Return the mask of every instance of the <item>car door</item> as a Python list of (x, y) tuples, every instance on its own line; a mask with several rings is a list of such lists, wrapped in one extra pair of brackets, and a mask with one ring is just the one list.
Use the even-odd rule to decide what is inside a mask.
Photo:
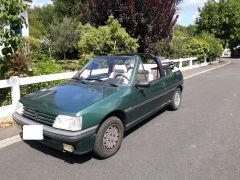
[(157, 64), (149, 64), (143, 65), (142, 61), (139, 65), (139, 68), (137, 72), (136, 83), (147, 81), (150, 83), (149, 87), (143, 87), (133, 86), (131, 89), (131, 94), (128, 98), (129, 104), (132, 104), (126, 111), (128, 118), (127, 117), (128, 121), (127, 123), (130, 127), (131, 126), (137, 123), (158, 110), (167, 102), (166, 93), (166, 84), (164, 76), (160, 78), (159, 71), (160, 73), (159, 68)]

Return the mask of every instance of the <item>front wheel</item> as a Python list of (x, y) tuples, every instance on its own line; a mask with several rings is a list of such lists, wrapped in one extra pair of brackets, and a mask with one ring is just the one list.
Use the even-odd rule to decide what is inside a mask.
[(114, 116), (112, 116), (105, 120), (101, 125), (97, 133), (95, 143), (93, 148), (93, 152), (99, 157), (102, 158), (106, 158), (110, 157), (116, 153), (119, 149), (121, 145), (124, 133), (124, 129), (122, 121), (118, 118)]
[(182, 98), (182, 92), (180, 88), (176, 88), (172, 97), (172, 100), (170, 105), (170, 109), (173, 110), (178, 110), (181, 104)]

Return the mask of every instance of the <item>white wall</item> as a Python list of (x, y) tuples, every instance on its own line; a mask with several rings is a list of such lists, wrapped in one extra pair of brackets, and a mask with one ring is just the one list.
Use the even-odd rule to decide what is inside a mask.
[(25, 36), (29, 36), (29, 27), (28, 14), (27, 10), (25, 11), (19, 15), (25, 18), (24, 19), (26, 20), (26, 26), (25, 23), (22, 29), (22, 36), (24, 37)]
[[(24, 12), (19, 15), (19, 16), (23, 16), (25, 18), (26, 22), (27, 25), (24, 24), (23, 28), (22, 29), (22, 36), (29, 36), (29, 28), (28, 13), (26, 9)], [(0, 56), (2, 56), (2, 52), (3, 46), (0, 46)], [(31, 2), (27, 2), (24, 1), (29, 7), (30, 3)]]

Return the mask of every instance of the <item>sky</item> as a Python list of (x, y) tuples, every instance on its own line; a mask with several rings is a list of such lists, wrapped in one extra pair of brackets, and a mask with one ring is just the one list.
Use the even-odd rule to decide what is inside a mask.
[[(208, 0), (182, 0), (184, 1), (180, 4), (178, 12), (179, 16), (178, 22), (177, 23), (184, 26), (187, 26), (191, 24), (194, 24), (195, 20), (198, 15), (198, 7), (200, 7), (200, 8), (204, 6), (204, 3)], [(33, 4), (37, 6), (41, 6), (45, 4), (51, 3), (51, 0), (33, 0)]]

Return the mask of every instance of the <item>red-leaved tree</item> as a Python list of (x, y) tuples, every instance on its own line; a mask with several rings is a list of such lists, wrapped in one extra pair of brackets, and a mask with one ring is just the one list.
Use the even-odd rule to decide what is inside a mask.
[(127, 32), (132, 36), (139, 39), (139, 46), (140, 44), (139, 52), (155, 52), (156, 48), (156, 43), (159, 41), (169, 39), (169, 41), (172, 37), (172, 33), (173, 27), (178, 19), (178, 15), (176, 13), (178, 4), (183, 0), (88, 0), (87, 3), (89, 5), (83, 7), (82, 12), (85, 12), (85, 16), (92, 24), (96, 26), (105, 24), (109, 16), (112, 15), (117, 18), (124, 28), (126, 28)]

